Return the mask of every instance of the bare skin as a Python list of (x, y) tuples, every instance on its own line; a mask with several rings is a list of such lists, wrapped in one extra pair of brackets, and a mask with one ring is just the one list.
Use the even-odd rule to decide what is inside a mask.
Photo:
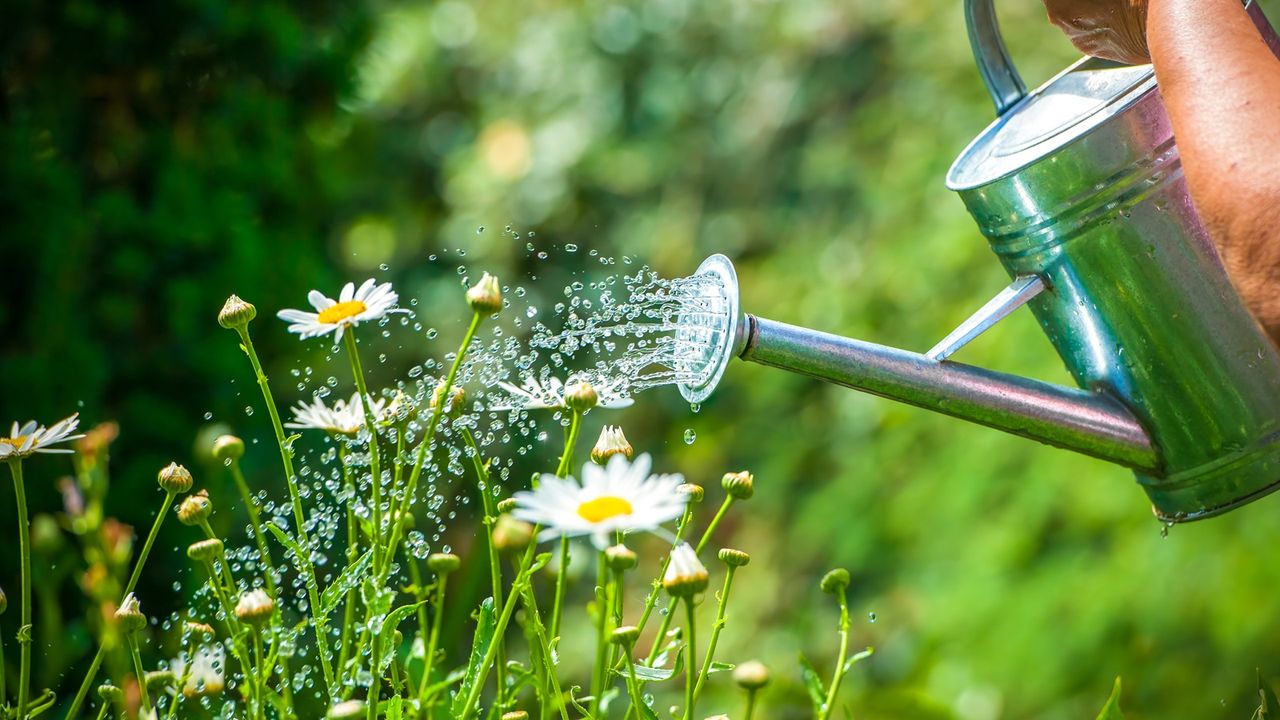
[(1145, 15), (1146, 42), (1178, 142), (1191, 196), (1237, 290), (1272, 339), (1280, 344), (1280, 61), (1272, 54), (1238, 0), (1150, 0), (1137, 6), (1130, 0), (1044, 0), (1051, 18), (1086, 53), (1127, 62), (1143, 62), (1143, 48), (1128, 29)]

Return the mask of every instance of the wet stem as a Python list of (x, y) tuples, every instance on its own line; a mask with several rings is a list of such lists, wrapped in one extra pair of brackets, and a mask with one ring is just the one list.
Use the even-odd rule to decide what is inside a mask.
[[(123, 594), (121, 600), (134, 590), (162, 524), (176, 496), (174, 493), (166, 492), (165, 498), (156, 516), (155, 520), (136, 562)], [(78, 712), (100, 667), (106, 652), (106, 645), (101, 643), (66, 716), (67, 720), (71, 720), (79, 717)], [(25, 518), (25, 503), (23, 503), (20, 515)]]
[[(494, 661), (498, 646), (502, 643), (496, 641), (491, 642), (480, 664), (480, 671), (466, 698), (462, 711), (459, 715), (460, 720), (469, 720), (475, 712), (490, 667)], [(517, 602), (507, 603), (494, 628), (494, 639), (499, 638), (503, 636), (510, 620)], [(529, 583), (531, 572), (531, 567), (529, 563), (525, 563), (522, 570), (513, 581), (512, 594), (523, 592)], [(535, 547), (531, 542), (530, 549)]]
[[(495, 613), (501, 614), (504, 604), (500, 560), (493, 536), (497, 513), (491, 488), (490, 477), (478, 446), (470, 430), (462, 427), (462, 437), (472, 452), (472, 458), (475, 469), (484, 517), (483, 521), (486, 528), (486, 547), (490, 568), (490, 576), (495, 607)], [(498, 706), (502, 706), (506, 688), (505, 648), (500, 647), (496, 660), (497, 664), (496, 677)], [(502, 645), (502, 640), (497, 640)]]
[[(563, 608), (563, 602), (566, 585), (566, 574), (570, 560), (570, 545), (568, 536), (562, 536), (560, 542), (560, 555), (556, 579), (552, 614), (550, 620), (549, 637), (558, 638)], [(567, 477), (571, 467), (581, 423), (581, 413), (575, 409), (572, 414), (564, 448), (556, 473), (559, 478)]]
[(830, 716), (842, 681), (845, 674), (845, 664), (847, 659), (849, 630), (851, 626), (845, 589), (840, 587), (836, 595), (840, 608), (839, 634), (840, 638), (839, 650), (835, 667), (827, 696), (818, 720), (827, 720)]
[[(361, 400), (366, 427), (369, 437), (372, 525), (372, 536), (373, 567), (380, 568), (385, 564), (389, 565), (395, 549), (383, 545), (381, 485), (382, 481), (380, 455), (377, 428), (377, 420), (370, 407), (367, 387), (358, 352), (354, 329), (348, 326), (345, 333), (345, 343), (354, 378)], [(381, 687), (381, 642), (374, 641), (371, 650), (371, 684), (368, 693), (368, 720), (374, 720), (377, 713), (377, 703)], [(366, 619), (370, 625), (377, 619), (372, 616), (373, 610), (370, 606)]]
[(139, 686), (141, 699), (142, 717), (146, 717), (150, 715), (151, 704), (137, 638), (137, 632), (129, 631), (127, 640), (134, 667), (136, 680)]
[(250, 492), (239, 464), (238, 460), (232, 459), (229, 465), (230, 471), (248, 515), (260, 556), (260, 562), (263, 566), (262, 571), (265, 588), (272, 597), (276, 596), (274, 577), (275, 565), (267, 543), (258, 508), (255, 500)]
[(696, 655), (696, 639), (694, 597), (691, 593), (684, 598), (688, 629), (688, 635), (686, 649), (686, 705), (684, 713), (684, 720), (692, 720), (694, 716), (694, 706), (696, 701), (695, 688), (695, 671), (694, 666)]
[(736, 567), (731, 565), (727, 567), (724, 586), (719, 596), (719, 600), (716, 619), (712, 629), (706, 654), (694, 691), (694, 698), (697, 699), (700, 695), (710, 671), (719, 637), (726, 623), (725, 619), (728, 599)]
[(609, 645), (608, 628), (610, 615), (612, 611), (608, 564), (605, 552), (599, 552), (598, 557), (596, 596), (596, 607), (598, 618), (596, 655), (592, 678), (592, 717), (598, 717), (607, 678), (607, 649)]
[[(309, 552), (311, 543), (305, 528), (306, 519), (297, 485), (297, 479), (292, 462), (292, 452), (286, 439), (277, 408), (272, 395), (267, 377), (256, 354), (246, 325), (236, 328), (241, 340), (241, 346), (251, 363), (275, 432), (288, 488), (295, 522), (298, 543), (309, 553), (304, 557), (298, 557), (297, 561), (307, 587), (309, 607), (317, 609), (321, 607), (315, 571)], [(324, 678), (326, 697), (332, 693), (334, 678), (330, 661), (325, 618), (313, 616), (317, 649)]]
[(32, 619), (30, 538), (29, 522), (21, 460), (15, 459), (8, 462), (13, 479), (19, 519), (19, 543), (21, 559), (21, 625), (18, 635), (20, 647), (20, 673), (17, 706), (17, 717), (22, 718), (26, 717), (31, 667)]

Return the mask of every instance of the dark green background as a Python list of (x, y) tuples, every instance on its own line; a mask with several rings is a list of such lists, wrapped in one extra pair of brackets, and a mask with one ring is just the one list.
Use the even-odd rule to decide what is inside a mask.
[[(0, 419), (52, 421), (78, 409), (88, 423), (118, 419), (111, 512), (144, 528), (159, 497), (153, 473), (171, 458), (204, 469), (192, 448), (207, 414), (253, 440), (248, 460), (255, 482), (275, 482), (265, 414), (243, 412), (255, 399), (243, 358), (213, 317), (231, 291), (256, 302), (265, 315), (302, 304), (306, 291), (378, 274), (420, 301), (419, 318), (441, 329), (441, 346), (388, 342), (384, 382), (459, 337), (457, 264), (540, 281), (526, 285), (552, 302), (574, 268), (554, 249), (567, 243), (642, 260), (669, 277), (687, 273), (709, 252), (726, 252), (738, 264), (748, 311), (921, 351), (1007, 282), (959, 203), (941, 184), (950, 160), (992, 117), (968, 52), (958, 0), (726, 0), (247, 3), (218, 0), (131, 3), (10, 1), (0, 33)], [(1275, 498), (1163, 536), (1126, 471), (917, 410), (758, 367), (738, 366), (696, 416), (667, 388), (643, 396), (635, 408), (607, 418), (688, 478), (712, 484), (726, 468), (756, 471), (758, 494), (720, 540), (752, 552), (722, 649), (726, 660), (762, 657), (781, 679), (765, 695), (781, 718), (804, 712), (794, 657), (803, 649), (825, 669), (834, 654), (834, 612), (815, 585), (825, 568), (842, 564), (854, 573), (855, 645), (876, 645), (877, 655), (855, 671), (845, 693), (860, 718), (1085, 718), (1097, 711), (1117, 674), (1125, 676), (1126, 706), (1138, 718), (1247, 718), (1256, 704), (1254, 669), (1280, 676), (1280, 569), (1270, 552), (1280, 538)], [(1067, 375), (1029, 316), (1018, 315), (964, 351), (963, 360), (1062, 382)], [(1073, 57), (1034, 1), (1001, 7), (1011, 47), (1032, 82), (1045, 79)], [(176, 608), (187, 528), (167, 527), (140, 594), (153, 615)], [(323, 343), (302, 346), (267, 317), (254, 328), (283, 402), (297, 399), (288, 370), (322, 360)], [(0, 489), (0, 585), (16, 597), (12, 493)], [(27, 463), (35, 510), (59, 508), (52, 481), (70, 465), (57, 458)], [(529, 257), (528, 241), (554, 252), (549, 263)], [(739, 711), (719, 694), (704, 713)], [(63, 597), (73, 619), (78, 607), (70, 585)], [(200, 481), (226, 489), (207, 468)], [(0, 623), (12, 638), (14, 609)]]

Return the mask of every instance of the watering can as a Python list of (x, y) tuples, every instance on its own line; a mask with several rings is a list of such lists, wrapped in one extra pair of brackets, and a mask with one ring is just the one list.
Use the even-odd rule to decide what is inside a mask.
[[(679, 368), (689, 380), (679, 386), (686, 400), (699, 403), (713, 391), (731, 358), (740, 357), (936, 411), (1131, 468), (1162, 522), (1177, 523), (1218, 515), (1280, 488), (1280, 354), (1236, 294), (1190, 200), (1173, 134), (1150, 66), (1125, 66), (1087, 57), (1034, 90), (1028, 93), (1001, 40), (991, 0), (965, 0), (971, 48), (996, 107), (997, 119), (963, 151), (948, 172), (947, 187), (958, 193), (1013, 282), (928, 352), (921, 354), (793, 326), (741, 312), (734, 266), (722, 255), (711, 256), (698, 268), (700, 303), (679, 319)], [(1068, 387), (954, 362), (951, 354), (1024, 304), (1029, 307), (1079, 387)], [(1276, 50), (1276, 37), (1252, 1), (1248, 10)]]

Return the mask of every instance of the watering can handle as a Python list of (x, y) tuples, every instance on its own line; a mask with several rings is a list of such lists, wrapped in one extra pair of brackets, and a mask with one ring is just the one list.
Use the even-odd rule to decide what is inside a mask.
[(981, 75), (995, 104), (997, 115), (1001, 116), (1027, 94), (1026, 87), (1011, 58), (1001, 35), (992, 0), (965, 0), (965, 16), (971, 48)]

